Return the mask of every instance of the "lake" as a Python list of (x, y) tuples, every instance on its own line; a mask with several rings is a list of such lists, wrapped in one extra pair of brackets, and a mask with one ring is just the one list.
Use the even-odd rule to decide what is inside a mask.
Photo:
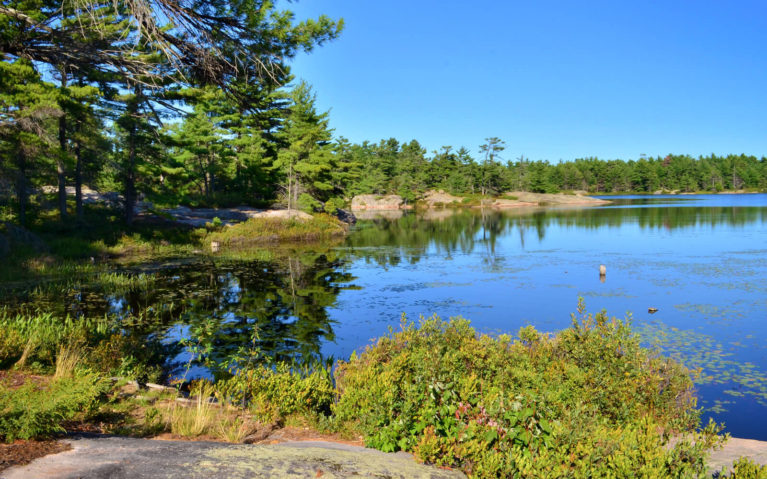
[[(385, 212), (362, 216), (350, 235), (337, 244), (314, 247), (284, 247), (271, 251), (241, 251), (114, 268), (129, 275), (133, 281), (95, 279), (86, 276), (4, 289), (5, 303), (12, 309), (39, 308), (60, 314), (108, 315), (123, 321), (131, 334), (141, 334), (173, 376), (212, 375), (243, 358), (329, 364), (364, 348), (372, 339), (399, 327), (402, 314), (411, 320), (430, 315), (467, 317), (481, 333), (515, 333), (526, 324), (550, 332), (569, 327), (580, 296), (590, 311), (622, 317), (630, 313), (633, 327), (646, 345), (679, 359), (692, 369), (701, 368), (696, 384), (704, 414), (724, 423), (733, 436), (767, 440), (767, 195), (749, 195), (632, 196), (606, 197), (614, 202), (604, 207), (495, 210), (432, 210), (421, 213)], [(607, 275), (600, 279), (599, 264), (606, 265)]]

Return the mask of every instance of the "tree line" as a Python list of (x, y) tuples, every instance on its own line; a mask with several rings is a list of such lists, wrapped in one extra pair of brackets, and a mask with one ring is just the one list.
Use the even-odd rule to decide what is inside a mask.
[[(324, 16), (297, 22), (292, 11), (276, 8), (274, 1), (264, 0), (2, 0), (0, 8), (0, 188), (11, 191), (15, 219), (25, 224), (33, 188), (54, 182), (58, 189), (58, 209), (62, 220), (68, 216), (66, 185), (75, 186), (75, 214), (82, 218), (82, 185), (87, 182), (122, 192), (125, 222), (131, 223), (139, 193), (162, 195), (175, 187), (183, 194), (184, 178), (201, 174), (191, 182), (204, 183), (203, 193), (209, 197), (217, 191), (216, 170), (234, 171), (241, 188), (252, 187), (254, 182), (274, 181), (269, 171), (265, 179), (252, 169), (252, 158), (275, 153), (267, 149), (274, 144), (284, 147), (283, 126), (273, 123), (287, 117), (290, 98), (282, 89), (291, 81), (289, 59), (337, 37), (344, 23)], [(204, 126), (204, 117), (215, 126)], [(175, 127), (183, 118), (181, 130)]]
[[(83, 216), (83, 184), (122, 193), (125, 221), (131, 223), (138, 198), (143, 195), (158, 204), (219, 205), (282, 203), (289, 208), (334, 211), (356, 194), (398, 194), (412, 202), (430, 188), (461, 195), (491, 195), (509, 191), (553, 192), (580, 189), (593, 193), (677, 191), (712, 191), (767, 188), (767, 159), (743, 155), (692, 157), (682, 154), (626, 161), (589, 158), (557, 163), (504, 158), (505, 143), (497, 137), (487, 138), (475, 156), (466, 148), (443, 147), (430, 153), (415, 140), (402, 143), (395, 139), (357, 143), (333, 135), (327, 112), (319, 111), (311, 85), (293, 78), (288, 61), (300, 51), (307, 51), (339, 36), (344, 22), (324, 17), (298, 22), (290, 11), (277, 9), (272, 2), (141, 0), (98, 2), (94, 0), (3, 1), (0, 10), (0, 198), (3, 215), (25, 224), (32, 194), (44, 185), (56, 185), (60, 219)], [(75, 187), (75, 203), (68, 206), (66, 186)]]

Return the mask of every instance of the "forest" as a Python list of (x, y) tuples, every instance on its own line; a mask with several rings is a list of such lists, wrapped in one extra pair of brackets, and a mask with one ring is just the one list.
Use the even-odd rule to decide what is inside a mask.
[(292, 13), (265, 1), (244, 5), (210, 1), (193, 12), (172, 1), (136, 2), (3, 2), (0, 15), (0, 204), (2, 219), (25, 224), (30, 211), (44, 207), (58, 210), (59, 218), (83, 217), (83, 187), (120, 193), (125, 223), (132, 223), (136, 202), (143, 198), (159, 206), (217, 206), (281, 204), (289, 208), (333, 212), (359, 193), (398, 194), (411, 202), (428, 189), (442, 189), (454, 194), (494, 195), (507, 191), (551, 192), (581, 190), (595, 193), (716, 191), (767, 188), (767, 159), (744, 155), (694, 157), (674, 154), (630, 160), (587, 158), (556, 162), (504, 157), (505, 141), (489, 136), (474, 154), (465, 147), (445, 146), (429, 153), (417, 140), (401, 142), (393, 138), (352, 143), (330, 127), (329, 112), (319, 111), (312, 86), (290, 74), (289, 59), (339, 36), (344, 22), (325, 17), (297, 22)]

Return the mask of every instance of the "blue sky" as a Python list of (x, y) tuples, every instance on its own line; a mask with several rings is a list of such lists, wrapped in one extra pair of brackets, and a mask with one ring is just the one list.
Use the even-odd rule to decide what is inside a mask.
[(531, 2), (424, 0), (374, 2), (365, 0), (305, 0), (287, 5), (299, 18), (314, 17), (322, 13), (345, 20), (347, 26), (339, 39), (293, 61), (293, 73), (314, 86), (320, 110), (329, 110), (334, 133), (356, 142), (393, 137), (403, 140), (417, 139), (430, 151), (444, 145), (465, 146), (475, 153), (485, 137), (498, 136), (506, 142), (505, 160), (523, 156), (555, 162), (588, 156), (628, 159), (672, 153), (703, 154), (743, 153), (767, 156), (767, 1), (538, 1)]

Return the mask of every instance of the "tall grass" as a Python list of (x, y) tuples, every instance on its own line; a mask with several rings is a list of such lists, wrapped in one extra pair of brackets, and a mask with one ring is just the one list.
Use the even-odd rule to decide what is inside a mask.
[(184, 406), (175, 401), (169, 408), (168, 422), (171, 432), (178, 435), (186, 437), (196, 437), (213, 432), (218, 414), (211, 400), (214, 389), (212, 385), (204, 381), (199, 383), (193, 390), (196, 394), (196, 399), (192, 406)]
[(327, 239), (334, 237), (342, 236), (346, 230), (343, 224), (335, 218), (321, 213), (308, 220), (304, 220), (296, 218), (252, 218), (245, 222), (208, 234), (202, 242), (206, 244), (212, 241), (217, 241), (223, 244), (230, 245), (264, 242), (295, 241), (311, 241)]
[[(75, 354), (75, 350), (69, 351), (70, 344), (84, 344), (86, 337), (94, 335), (104, 335), (109, 331), (110, 323), (106, 318), (73, 318), (69, 316), (61, 318), (48, 313), (12, 315), (3, 310), (0, 314), (0, 365), (16, 362), (16, 367), (23, 367), (33, 358), (47, 365), (56, 366), (58, 356), (63, 352), (67, 355)], [(76, 349), (83, 349), (79, 345)], [(66, 367), (62, 362), (62, 368)]]
[(76, 368), (81, 363), (85, 356), (85, 351), (84, 346), (80, 341), (60, 346), (55, 365), (54, 379), (66, 378), (70, 378), (74, 376)]

